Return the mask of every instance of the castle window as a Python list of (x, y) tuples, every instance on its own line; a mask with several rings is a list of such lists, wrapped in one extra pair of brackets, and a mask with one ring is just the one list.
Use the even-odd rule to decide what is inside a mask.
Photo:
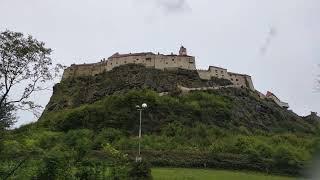
[(139, 59), (137, 59), (135, 60), (139, 61)]
[(218, 76), (218, 74), (215, 75)]
[(165, 63), (168, 64), (168, 62)]
[(174, 61), (174, 59), (171, 60)]
[(239, 81), (237, 78), (236, 81)]
[(223, 71), (220, 72), (223, 73)]
[(127, 61), (124, 61), (124, 63), (127, 63)]
[(146, 58), (147, 61), (151, 61), (151, 58)]
[(191, 61), (189, 63), (191, 64), (195, 63)]
[(233, 81), (233, 78), (231, 78), (231, 81)]
[(215, 72), (218, 72), (218, 70), (215, 70)]

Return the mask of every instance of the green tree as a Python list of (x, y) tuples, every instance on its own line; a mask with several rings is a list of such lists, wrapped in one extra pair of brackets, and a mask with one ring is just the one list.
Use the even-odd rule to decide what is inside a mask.
[(3, 132), (3, 130), (9, 127), (15, 123), (14, 110), (14, 106), (11, 104), (6, 104), (2, 106), (0, 106), (0, 138), (4, 136), (1, 135), (1, 132)]
[(40, 106), (30, 99), (31, 94), (38, 91), (45, 90), (44, 85), (49, 81), (53, 80), (58, 74), (59, 70), (63, 68), (61, 65), (53, 65), (50, 55), (52, 51), (50, 48), (46, 48), (44, 43), (37, 40), (30, 35), (26, 37), (21, 33), (7, 30), (0, 33), (0, 124), (6, 128), (13, 124), (12, 123), (13, 111), (17, 109), (31, 111), (35, 114), (38, 114)]
[(152, 178), (150, 165), (147, 162), (143, 161), (141, 162), (135, 162), (132, 164), (132, 168), (130, 169), (129, 174), (130, 180), (150, 180), (154, 179)]
[(9, 127), (15, 123), (14, 111), (14, 107), (12, 105), (8, 104), (1, 107), (0, 105), (0, 150), (3, 149), (3, 141), (5, 137), (5, 129)]
[(37, 179), (42, 180), (40, 179), (54, 180), (59, 179), (63, 180), (72, 179), (72, 173), (71, 168), (72, 166), (70, 162), (70, 158), (68, 153), (60, 151), (61, 150), (55, 150), (57, 151), (52, 151), (47, 154), (43, 159), (43, 167), (40, 168), (36, 178)]

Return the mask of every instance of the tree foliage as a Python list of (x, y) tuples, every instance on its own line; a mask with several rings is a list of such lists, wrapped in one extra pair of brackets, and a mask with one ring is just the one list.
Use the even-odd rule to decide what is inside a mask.
[(11, 104), (4, 104), (0, 109), (0, 131), (4, 130), (5, 128), (9, 127), (14, 124), (15, 121), (14, 110), (15, 109), (13, 105)]
[(44, 43), (30, 36), (25, 36), (21, 33), (7, 30), (0, 33), (0, 111), (1, 115), (0, 118), (1, 124), (7, 127), (11, 124), (12, 112), (14, 109), (27, 110), (38, 113), (40, 106), (30, 99), (32, 93), (46, 89), (44, 86), (46, 82), (51, 81), (57, 74), (62, 67), (61, 65), (53, 65), (50, 55), (52, 51), (50, 48), (46, 48)]

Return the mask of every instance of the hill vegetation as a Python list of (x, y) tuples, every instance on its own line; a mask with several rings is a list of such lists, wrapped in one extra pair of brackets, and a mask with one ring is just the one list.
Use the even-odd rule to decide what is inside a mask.
[[(0, 146), (0, 155), (3, 160), (0, 164), (0, 173), (5, 174), (19, 162), (24, 162), (23, 167), (16, 172), (15, 177), (51, 177), (49, 172), (53, 172), (59, 177), (70, 177), (74, 178), (87, 177), (100, 178), (98, 177), (123, 178), (131, 176), (136, 166), (131, 164), (137, 153), (137, 140), (139, 115), (135, 108), (137, 104), (148, 103), (148, 108), (143, 113), (143, 121), (142, 156), (154, 166), (237, 169), (253, 170), (262, 172), (295, 175), (303, 175), (303, 170), (309, 166), (313, 155), (318, 148), (318, 123), (312, 122), (289, 111), (278, 107), (274, 102), (260, 99), (256, 93), (245, 89), (226, 88), (217, 90), (203, 91), (196, 91), (184, 94), (177, 89), (177, 84), (188, 87), (219, 86), (229, 82), (218, 79), (207, 81), (201, 80), (198, 75), (183, 70), (171, 71), (161, 71), (130, 65), (117, 68), (112, 71), (93, 77), (81, 77), (65, 80), (55, 86), (53, 95), (44, 113), (38, 122), (7, 132), (5, 140)], [(167, 95), (159, 94), (168, 91)]]
[(196, 71), (177, 69), (173, 71), (166, 71), (150, 68), (146, 68), (142, 65), (129, 64), (127, 65), (117, 67), (110, 71), (94, 76), (89, 76), (75, 77), (64, 80), (55, 86), (53, 95), (47, 107), (48, 111), (63, 109), (71, 107), (77, 107), (83, 104), (92, 103), (103, 98), (108, 95), (119, 94), (132, 90), (145, 88), (159, 92), (172, 92), (177, 91), (177, 85), (188, 87), (220, 86), (233, 84), (228, 80), (215, 78), (211, 80), (202, 80)]
[(287, 177), (268, 175), (250, 172), (239, 172), (220, 170), (214, 170), (206, 169), (208, 170), (199, 169), (195, 169), (173, 168), (155, 168), (153, 169), (152, 170), (152, 174), (154, 178), (154, 180), (187, 180), (185, 179), (191, 180), (195, 180), (199, 179), (203, 180), (224, 179), (248, 180), (293, 180), (296, 178), (291, 177)]

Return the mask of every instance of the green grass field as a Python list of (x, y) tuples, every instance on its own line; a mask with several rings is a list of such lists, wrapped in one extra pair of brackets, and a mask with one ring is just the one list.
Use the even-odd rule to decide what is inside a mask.
[(267, 175), (258, 173), (250, 172), (231, 171), (219, 170), (214, 170), (194, 169), (172, 168), (152, 168), (152, 173), (154, 180), (216, 180), (214, 179), (221, 180), (275, 180), (292, 180), (296, 178)]

